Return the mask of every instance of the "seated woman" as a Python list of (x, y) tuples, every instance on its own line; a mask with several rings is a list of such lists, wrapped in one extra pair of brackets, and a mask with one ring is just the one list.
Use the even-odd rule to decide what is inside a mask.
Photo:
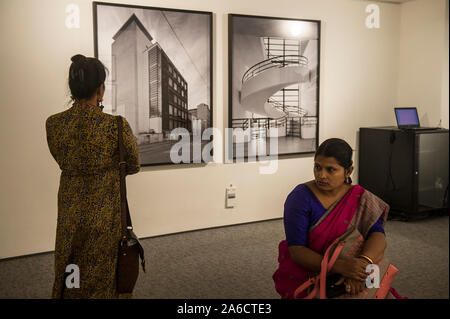
[[(299, 185), (288, 195), (284, 207), (284, 224), (286, 239), (279, 244), (279, 258), (280, 266), (273, 276), (276, 289), (283, 299), (293, 298), (294, 292), (298, 287), (320, 271), (321, 263), (325, 251), (334, 240), (345, 233), (351, 226), (356, 227), (365, 239), (363, 247), (358, 258), (338, 259), (329, 274), (341, 274), (338, 284), (344, 283), (348, 294), (357, 294), (365, 288), (365, 282), (368, 275), (365, 270), (367, 265), (372, 262), (377, 263), (382, 259), (386, 246), (386, 241), (383, 227), (386, 221), (389, 208), (387, 204), (373, 194), (358, 185), (353, 186), (350, 176), (353, 170), (352, 149), (344, 140), (333, 138), (323, 142), (317, 150), (314, 159), (314, 180)], [(306, 297), (306, 290), (297, 297)]]

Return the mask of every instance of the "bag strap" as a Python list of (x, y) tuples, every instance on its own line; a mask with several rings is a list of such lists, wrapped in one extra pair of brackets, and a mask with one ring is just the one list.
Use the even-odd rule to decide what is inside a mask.
[[(331, 270), (335, 263), (344, 245), (344, 242), (339, 242), (340, 238), (337, 238), (327, 249), (322, 260), (321, 265), (321, 269), (320, 274), (310, 279), (298, 287), (295, 291), (293, 296), (295, 300), (299, 294), (310, 286), (314, 285), (313, 289), (304, 299), (311, 299), (315, 297), (319, 290), (320, 299), (326, 299), (326, 274)], [(333, 247), (336, 247), (331, 255), (331, 259), (329, 256)]]
[(344, 242), (340, 241), (342, 242), (335, 242), (337, 245), (333, 253), (330, 258), (328, 258), (331, 253), (331, 250), (334, 245), (330, 245), (330, 246), (327, 250), (324, 258), (323, 259), (321, 267), (320, 282), (320, 299), (326, 299), (326, 277), (327, 273), (331, 270), (344, 246)]
[[(116, 116), (118, 127), (118, 135), (119, 157), (120, 181), (120, 188), (121, 210), (121, 216), (122, 234), (121, 245), (126, 245), (130, 232), (128, 230), (132, 231), (133, 229), (127, 200), (126, 183), (125, 176), (126, 178), (126, 169), (125, 150), (123, 138), (123, 120), (120, 115)], [(144, 272), (146, 272), (145, 265), (144, 251), (142, 247), (138, 240), (137, 245), (139, 250), (139, 254), (141, 259), (141, 265)]]
[(120, 191), (121, 209), (122, 241), (128, 240), (128, 235), (127, 228), (132, 229), (131, 217), (130, 216), (127, 199), (126, 184), (125, 178), (126, 176), (126, 169), (125, 150), (123, 138), (123, 120), (120, 115), (116, 116), (118, 127), (119, 165), (120, 173)]

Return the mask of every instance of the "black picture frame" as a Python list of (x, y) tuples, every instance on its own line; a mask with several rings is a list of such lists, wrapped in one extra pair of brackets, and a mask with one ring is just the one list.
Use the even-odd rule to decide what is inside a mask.
[[(203, 156), (194, 156), (195, 148), (193, 142), (194, 120), (198, 120), (200, 134), (213, 126), (213, 12), (165, 8), (93, 1), (94, 55), (108, 67), (109, 75), (105, 83), (104, 112), (125, 117), (129, 123), (137, 140), (141, 166), (148, 166), (178, 164), (206, 163), (212, 161), (212, 135), (205, 134), (209, 139), (201, 141), (201, 151), (208, 144), (209, 160), (205, 160)], [(170, 151), (181, 139), (170, 138), (170, 132), (176, 128), (182, 128), (189, 132), (189, 145), (185, 145), (190, 153), (189, 160), (175, 162), (170, 159)]]
[[(318, 146), (319, 134), (320, 49), (320, 36), (321, 20), (315, 20), (233, 14), (228, 14), (228, 31), (229, 85), (228, 128), (228, 141), (227, 146), (228, 160), (240, 159), (251, 160), (249, 152), (249, 143), (262, 136), (266, 138), (266, 155), (282, 157), (288, 155), (314, 154)], [(278, 146), (277, 151), (270, 151), (269, 140), (271, 127), (276, 127)], [(243, 142), (238, 143), (236, 137), (230, 135), (235, 133), (238, 128), (243, 132), (250, 131)], [(303, 81), (287, 85), (299, 79)]]

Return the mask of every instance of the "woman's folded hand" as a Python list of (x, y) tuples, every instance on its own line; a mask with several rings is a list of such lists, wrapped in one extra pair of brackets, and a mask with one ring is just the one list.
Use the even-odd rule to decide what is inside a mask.
[(360, 258), (348, 258), (346, 259), (338, 259), (335, 264), (333, 268), (333, 272), (338, 273), (349, 279), (365, 282), (368, 275), (366, 272), (366, 267), (368, 262)]
[(365, 289), (365, 280), (364, 282), (357, 280), (346, 278), (348, 279), (345, 279), (346, 292), (352, 295), (356, 295), (358, 294)]

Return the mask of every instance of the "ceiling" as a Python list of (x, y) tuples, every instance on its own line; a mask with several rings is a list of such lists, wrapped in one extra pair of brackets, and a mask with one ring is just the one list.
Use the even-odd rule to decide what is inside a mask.
[(406, 2), (413, 1), (415, 0), (359, 0), (362, 1), (379, 2), (389, 3), (398, 4), (404, 3)]

